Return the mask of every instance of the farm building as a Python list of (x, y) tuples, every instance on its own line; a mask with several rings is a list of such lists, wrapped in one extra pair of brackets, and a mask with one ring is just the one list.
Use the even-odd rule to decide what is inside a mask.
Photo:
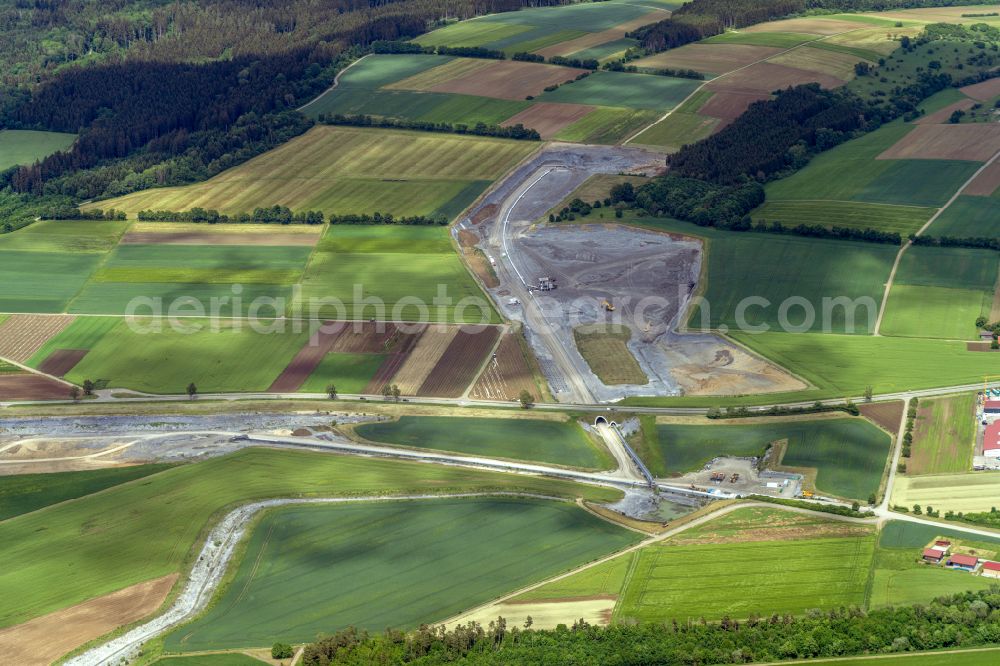
[(987, 399), (984, 404), (984, 413), (1000, 414), (1000, 400), (991, 400)]
[(952, 542), (945, 540), (936, 540), (934, 546), (935, 548), (942, 549), (946, 551), (950, 548)]
[(977, 557), (969, 555), (959, 554), (953, 554), (945, 565), (951, 568), (959, 569), (972, 572), (976, 569), (979, 561)]
[(1000, 578), (1000, 562), (988, 561), (983, 563), (981, 574), (984, 576), (994, 578)]
[(933, 548), (928, 548), (923, 551), (922, 558), (925, 561), (936, 564), (939, 564), (945, 555), (944, 551)]
[(1000, 421), (996, 421), (986, 427), (984, 434), (983, 445), (983, 455), (992, 458), (1000, 458)]

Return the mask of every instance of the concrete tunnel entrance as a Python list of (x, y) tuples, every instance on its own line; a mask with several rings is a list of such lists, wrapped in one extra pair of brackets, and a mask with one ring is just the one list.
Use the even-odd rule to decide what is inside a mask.
[(613, 426), (617, 427), (618, 424), (614, 421), (609, 421), (603, 416), (597, 416), (594, 422), (594, 426), (605, 425), (609, 424)]

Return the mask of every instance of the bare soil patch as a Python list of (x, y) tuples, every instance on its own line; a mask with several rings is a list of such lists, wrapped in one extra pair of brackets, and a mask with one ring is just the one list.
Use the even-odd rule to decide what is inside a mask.
[(770, 94), (763, 92), (720, 91), (713, 94), (699, 111), (699, 115), (704, 115), (731, 121), (741, 115), (753, 102), (769, 98)]
[(418, 394), (423, 396), (446, 397), (460, 397), (468, 386), (473, 382), (481, 367), (487, 354), (493, 349), (499, 334), (498, 327), (491, 326), (478, 331), (461, 330), (453, 339), (439, 361), (418, 390)]
[(25, 623), (0, 630), (0, 650), (6, 663), (22, 666), (44, 666), (53, 662), (68, 652), (117, 628), (137, 621), (157, 610), (163, 602), (177, 578), (177, 573), (137, 584), (98, 598), (37, 618)]
[(743, 29), (744, 32), (779, 32), (800, 33), (822, 35), (831, 35), (852, 30), (857, 30), (866, 26), (856, 22), (822, 18), (794, 18), (758, 24)]
[(967, 96), (981, 102), (986, 102), (1000, 94), (1000, 78), (993, 78), (985, 81), (960, 88), (960, 91)]
[(573, 80), (577, 76), (587, 70), (535, 63), (516, 61), (491, 61), (487, 65), (465, 75), (432, 86), (429, 91), (472, 95), (514, 100), (523, 100), (526, 96), (542, 94), (545, 87)]
[(718, 91), (735, 92), (761, 92), (770, 94), (775, 90), (817, 81), (823, 88), (834, 88), (843, 84), (845, 80), (823, 73), (809, 71), (771, 62), (762, 62), (754, 64), (747, 68), (722, 77), (707, 84), (706, 89)]
[(540, 102), (529, 107), (501, 123), (502, 126), (510, 126), (520, 123), (525, 127), (537, 130), (543, 139), (549, 139), (565, 127), (582, 118), (591, 112), (594, 107), (586, 105)]
[(520, 602), (506, 601), (486, 606), (455, 619), (447, 625), (450, 629), (457, 623), (465, 623), (475, 621), (485, 626), (501, 615), (512, 626), (523, 625), (529, 615), (532, 619), (532, 627), (539, 629), (552, 629), (561, 624), (570, 625), (577, 620), (582, 619), (593, 625), (609, 625), (617, 597), (592, 595), (588, 597), (559, 600), (527, 601)]
[(671, 375), (684, 390), (686, 395), (735, 395), (795, 391), (808, 388), (804, 382), (775, 365), (750, 353), (720, 337), (693, 334), (684, 336), (686, 344), (672, 344), (672, 340), (668, 340), (665, 349), (672, 362)]
[[(318, 331), (309, 338), (303, 347), (289, 363), (283, 371), (273, 382), (267, 391), (274, 393), (284, 393), (297, 391), (314, 371), (333, 346), (345, 329), (341, 328), (333, 332)], [(324, 322), (326, 326), (333, 322)]]
[(41, 375), (24, 373), (26, 374), (0, 374), (0, 401), (65, 399), (69, 398), (70, 387), (65, 384)]
[(380, 322), (345, 322), (345, 328), (337, 337), (329, 351), (341, 353), (380, 353), (387, 352), (392, 340), (400, 333), (396, 325), (392, 323)]
[(689, 545), (743, 543), (762, 541), (785, 541), (824, 538), (831, 538), (865, 536), (870, 533), (870, 528), (866, 526), (832, 522), (827, 524), (821, 524), (775, 527), (751, 528), (743, 529), (734, 534), (709, 534), (686, 538), (682, 537), (670, 538), (669, 543), (676, 545)]
[(496, 215), (498, 209), (498, 205), (494, 203), (490, 203), (479, 208), (472, 217), (470, 221), (474, 225), (478, 225)]
[(393, 383), (397, 384), (402, 394), (407, 395), (415, 395), (448, 348), (458, 332), (457, 327), (436, 325), (430, 325), (416, 344), (412, 352), (401, 366), (393, 379)]
[(68, 315), (16, 315), (9, 317), (0, 327), (0, 357), (21, 363), (27, 362), (48, 340), (52, 338), (74, 321), (75, 317)]
[(976, 196), (991, 196), (1000, 186), (1000, 161), (996, 161), (985, 169), (963, 190), (962, 194)]
[(43, 373), (58, 377), (62, 377), (75, 367), (90, 350), (85, 349), (56, 349), (43, 360), (38, 369)]
[(699, 44), (695, 43), (669, 50), (634, 62), (638, 67), (692, 69), (696, 71), (714, 74), (722, 74), (781, 52), (781, 48), (739, 44)]
[(534, 395), (538, 393), (534, 377), (517, 337), (520, 333), (505, 333), (497, 348), (495, 360), (489, 363), (479, 377), (469, 396), (478, 399), (503, 400), (516, 401), (523, 389)]
[(1000, 124), (975, 124), (919, 125), (891, 147), (879, 155), (876, 159), (944, 159), (967, 160), (984, 162), (991, 158), (1000, 146)]
[(904, 401), (889, 401), (891, 402), (866, 403), (859, 405), (860, 414), (877, 425), (894, 435), (898, 434), (903, 414), (904, 406)]
[[(987, 352), (1000, 351), (1000, 350), (992, 350), (990, 342), (967, 342), (967, 351), (974, 352)], [(994, 308), (996, 309), (997, 305), (996, 300), (994, 302)]]
[(976, 103), (971, 99), (963, 99), (946, 106), (935, 112), (922, 117), (916, 120), (915, 124), (921, 125), (928, 124), (939, 124), (946, 123), (954, 111), (959, 110), (967, 110)]
[(416, 331), (406, 332), (398, 331), (396, 336), (387, 347), (389, 354), (364, 391), (370, 394), (376, 394), (380, 392), (385, 384), (389, 383), (417, 345), (425, 330), (422, 328)]
[(180, 245), (291, 246), (315, 246), (320, 234), (286, 233), (277, 232), (268, 234), (235, 232), (223, 233), (208, 230), (204, 232), (195, 231), (173, 232), (160, 232), (130, 231), (122, 237), (120, 244), (163, 244)]

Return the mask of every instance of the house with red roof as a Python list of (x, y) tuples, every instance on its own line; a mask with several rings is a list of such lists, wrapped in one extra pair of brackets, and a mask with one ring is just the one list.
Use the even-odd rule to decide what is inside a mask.
[(980, 560), (976, 556), (961, 554), (952, 554), (946, 564), (946, 566), (950, 568), (959, 569), (971, 572), (975, 570)]
[(983, 442), (983, 455), (992, 458), (1000, 458), (1000, 419), (987, 426), (985, 430)]
[(922, 559), (927, 562), (935, 564), (940, 564), (946, 553), (941, 550), (933, 548), (926, 548), (923, 552)]
[(989, 561), (985, 561), (982, 566), (981, 573), (982, 576), (993, 578), (1000, 578), (1000, 562)]

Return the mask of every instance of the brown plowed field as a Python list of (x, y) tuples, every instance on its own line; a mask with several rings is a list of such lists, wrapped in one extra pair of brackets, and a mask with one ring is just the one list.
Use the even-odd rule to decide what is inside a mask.
[(67, 315), (11, 315), (0, 327), (0, 357), (23, 363), (32, 357), (47, 341), (55, 336), (73, 321), (75, 317)]
[(720, 91), (712, 95), (699, 111), (699, 115), (704, 115), (731, 121), (741, 115), (753, 102), (769, 98), (768, 94), (764, 92), (740, 92)]
[(860, 414), (867, 418), (890, 433), (897, 434), (903, 417), (904, 401), (895, 401), (875, 403), (867, 403), (859, 405)]
[(981, 196), (991, 196), (1000, 186), (1000, 160), (992, 164), (981, 172), (965, 189), (962, 194), (966, 195)]
[(952, 159), (957, 160), (988, 161), (1000, 148), (1000, 124), (978, 124), (919, 125), (891, 147), (879, 155), (876, 159)]
[(948, 105), (941, 109), (935, 112), (922, 117), (913, 122), (918, 125), (931, 124), (939, 124), (946, 123), (954, 111), (959, 110), (967, 110), (976, 103), (971, 99), (964, 99)]
[(0, 653), (5, 663), (21, 666), (44, 666), (52, 663), (67, 653), (120, 627), (137, 621), (154, 612), (163, 602), (177, 578), (177, 573), (131, 586), (118, 591), (27, 622), (0, 630)]
[(817, 18), (794, 18), (763, 23), (741, 29), (745, 32), (783, 32), (822, 35), (830, 35), (864, 28), (866, 25), (855, 22), (816, 17)]
[(501, 123), (502, 126), (510, 126), (520, 123), (525, 127), (537, 130), (543, 139), (549, 139), (562, 129), (585, 116), (592, 111), (594, 107), (585, 105), (541, 102), (529, 107)]
[[(309, 339), (288, 365), (269, 387), (268, 392), (277, 393), (287, 393), (297, 391), (313, 372), (330, 350), (339, 337), (345, 332), (341, 329), (331, 332), (316, 331)], [(332, 322), (324, 322), (325, 325)]]
[(806, 83), (817, 82), (824, 88), (833, 88), (844, 84), (843, 80), (830, 75), (798, 69), (794, 67), (767, 62), (762, 62), (707, 83), (706, 89), (718, 91), (737, 92), (759, 92), (770, 93), (775, 90)]
[(85, 349), (56, 349), (44, 359), (38, 368), (40, 372), (54, 376), (62, 377), (75, 367), (90, 350)]
[(22, 374), (0, 374), (0, 401), (67, 399), (70, 393), (70, 387), (62, 383), (41, 375), (26, 373)]
[(960, 88), (961, 92), (969, 97), (981, 102), (986, 102), (1000, 94), (1000, 78), (993, 78), (985, 81)]
[(329, 351), (340, 353), (381, 353), (386, 352), (386, 345), (397, 333), (396, 324), (383, 322), (345, 322), (345, 328), (337, 338)]
[(691, 69), (696, 71), (714, 74), (722, 74), (781, 52), (781, 48), (738, 44), (690, 44), (673, 49), (634, 62), (638, 67)]
[(467, 387), (472, 383), (485, 359), (486, 354), (492, 350), (499, 334), (498, 328), (491, 326), (479, 331), (460, 331), (452, 341), (442, 357), (419, 389), (418, 394), (422, 396), (447, 397), (460, 397)]
[(399, 333), (393, 344), (389, 354), (365, 389), (365, 393), (372, 394), (377, 394), (381, 392), (383, 386), (391, 381), (417, 345), (425, 332), (425, 328), (415, 332)]
[(166, 244), (189, 245), (234, 245), (263, 246), (314, 246), (319, 238), (319, 234), (291, 233), (273, 233), (269, 234), (236, 232), (228, 233), (187, 231), (183, 232), (156, 232), (132, 231), (125, 234), (120, 241), (121, 244)]
[(518, 333), (506, 333), (502, 338), (497, 348), (495, 362), (489, 363), (477, 380), (471, 392), (471, 397), (478, 399), (505, 400), (517, 400), (523, 389), (534, 395), (538, 392), (531, 370), (516, 337)]
[(402, 394), (409, 395), (415, 395), (448, 348), (458, 332), (458, 327), (448, 326), (431, 325), (426, 330), (413, 350), (393, 378), (393, 383), (398, 385)]
[(487, 66), (481, 67), (466, 75), (442, 82), (429, 88), (433, 92), (455, 93), (514, 100), (524, 100), (526, 96), (542, 94), (545, 87), (573, 80), (577, 76), (587, 70), (543, 64), (517, 61), (490, 61)]

